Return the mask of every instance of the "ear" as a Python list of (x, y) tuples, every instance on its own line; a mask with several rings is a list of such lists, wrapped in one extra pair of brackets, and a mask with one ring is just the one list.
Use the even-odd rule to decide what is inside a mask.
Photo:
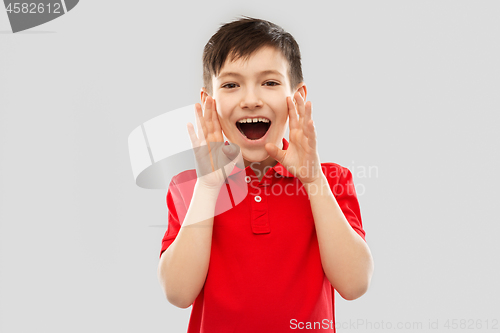
[(301, 82), (297, 87), (297, 89), (293, 92), (292, 97), (292, 99), (295, 103), (295, 100), (293, 100), (293, 97), (297, 91), (298, 91), (300, 95), (301, 95), (304, 100), (305, 101), (306, 101), (307, 93), (307, 88), (304, 82)]
[(207, 96), (209, 96), (209, 95), (205, 87), (202, 87), (200, 91), (200, 95), (201, 105), (203, 106), (205, 103), (205, 99), (206, 101)]
[(305, 101), (306, 100), (307, 94), (307, 88), (304, 82), (300, 83), (298, 88), (296, 89), (302, 97)]

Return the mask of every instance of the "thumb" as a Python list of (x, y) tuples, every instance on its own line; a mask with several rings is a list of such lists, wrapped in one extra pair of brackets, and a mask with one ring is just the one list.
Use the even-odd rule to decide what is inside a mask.
[(231, 160), (232, 160), (238, 155), (239, 151), (239, 150), (234, 144), (228, 143), (228, 144), (223, 146), (222, 149), (222, 150), (227, 157)]
[(270, 156), (277, 161), (282, 164), (283, 161), (286, 153), (285, 152), (284, 150), (278, 148), (275, 144), (271, 143), (267, 143), (265, 146), (265, 148)]

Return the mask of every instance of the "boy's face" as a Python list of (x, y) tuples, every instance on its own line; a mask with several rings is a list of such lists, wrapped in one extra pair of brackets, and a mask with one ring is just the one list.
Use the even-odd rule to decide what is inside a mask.
[[(213, 88), (213, 96), (215, 100), (220, 123), (227, 140), (236, 144), (241, 148), (244, 159), (250, 162), (260, 162), (270, 157), (265, 149), (265, 144), (269, 142), (275, 144), (278, 148), (282, 148), (282, 142), (288, 121), (288, 108), (286, 102), (287, 95), (293, 97), (288, 70), (289, 64), (280, 51), (272, 47), (265, 46), (250, 56), (246, 61), (241, 58), (233, 62), (228, 58), (222, 67), (218, 76), (212, 76)], [(265, 121), (254, 122), (253, 118), (264, 118)], [(240, 123), (241, 119), (246, 119), (248, 123)], [(251, 124), (247, 119), (252, 119)]]

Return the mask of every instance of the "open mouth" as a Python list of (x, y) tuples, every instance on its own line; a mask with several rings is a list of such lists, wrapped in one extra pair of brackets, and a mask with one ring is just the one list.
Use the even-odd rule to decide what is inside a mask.
[(246, 118), (248, 119), (243, 119), (236, 122), (236, 125), (239, 130), (247, 139), (252, 140), (257, 140), (261, 138), (266, 134), (269, 129), (271, 125), (271, 121), (266, 118)]

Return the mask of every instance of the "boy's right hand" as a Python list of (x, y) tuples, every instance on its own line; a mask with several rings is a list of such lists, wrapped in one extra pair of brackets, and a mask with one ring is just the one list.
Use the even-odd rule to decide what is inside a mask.
[(238, 161), (243, 165), (243, 159), (239, 147), (233, 144), (225, 145), (221, 127), (217, 115), (215, 100), (209, 96), (206, 97), (204, 108), (204, 115), (200, 103), (195, 103), (195, 113), (198, 131), (198, 135), (196, 135), (194, 127), (191, 123), (187, 123), (187, 127), (196, 161), (197, 181), (198, 182), (208, 188), (219, 189), (226, 180), (227, 176), (230, 175)]

